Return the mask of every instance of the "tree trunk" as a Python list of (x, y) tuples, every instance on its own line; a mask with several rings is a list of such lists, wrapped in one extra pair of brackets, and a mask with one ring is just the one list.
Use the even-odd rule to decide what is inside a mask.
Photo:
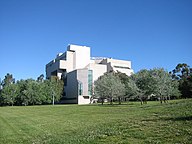
[(140, 101), (141, 101), (141, 106), (143, 103), (142, 98)]
[(113, 98), (111, 98), (110, 104), (113, 105)]
[(119, 103), (120, 106), (121, 104), (121, 99), (122, 98), (118, 97)]
[(104, 102), (104, 101), (103, 97), (102, 100), (102, 106)]
[(165, 103), (169, 102), (168, 101), (167, 97), (165, 97), (163, 98), (164, 102)]
[(162, 105), (162, 97), (160, 97), (160, 102)]

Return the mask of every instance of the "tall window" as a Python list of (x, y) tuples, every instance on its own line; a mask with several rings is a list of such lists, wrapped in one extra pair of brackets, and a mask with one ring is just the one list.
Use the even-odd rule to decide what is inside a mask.
[(93, 74), (92, 70), (89, 70), (88, 73), (88, 95), (92, 96), (93, 87), (92, 83), (93, 85)]
[(82, 95), (83, 93), (83, 86), (82, 82), (78, 81), (78, 95)]

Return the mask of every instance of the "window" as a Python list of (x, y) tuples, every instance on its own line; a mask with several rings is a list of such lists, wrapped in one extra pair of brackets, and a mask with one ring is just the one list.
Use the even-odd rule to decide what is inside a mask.
[(52, 72), (51, 71), (51, 76), (57, 76), (57, 70), (56, 70)]
[(78, 95), (82, 95), (83, 93), (83, 86), (82, 82), (78, 81)]
[(113, 66), (116, 68), (129, 69), (131, 69), (129, 67), (119, 66)]
[(89, 70), (88, 73), (88, 95), (92, 96), (90, 95), (92, 95), (93, 87), (93, 76), (92, 72), (93, 74), (92, 70)]
[(84, 99), (89, 99), (89, 96), (83, 96)]
[(67, 76), (65, 76), (64, 81), (64, 86), (67, 86)]

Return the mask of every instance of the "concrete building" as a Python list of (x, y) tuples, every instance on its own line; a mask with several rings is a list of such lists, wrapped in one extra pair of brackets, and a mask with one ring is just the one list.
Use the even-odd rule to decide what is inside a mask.
[(110, 58), (92, 57), (91, 59), (90, 52), (90, 47), (74, 45), (69, 45), (66, 52), (64, 53), (59, 53), (55, 59), (50, 62), (46, 65), (46, 77), (49, 78), (52, 76), (58, 76), (59, 78), (63, 77), (64, 79), (64, 86), (65, 84), (64, 93), (64, 103), (90, 104), (91, 95), (92, 97), (93, 84), (95, 80), (106, 72), (115, 71), (119, 71), (128, 75), (129, 77), (133, 71), (131, 68), (131, 61), (119, 60), (118, 60)]

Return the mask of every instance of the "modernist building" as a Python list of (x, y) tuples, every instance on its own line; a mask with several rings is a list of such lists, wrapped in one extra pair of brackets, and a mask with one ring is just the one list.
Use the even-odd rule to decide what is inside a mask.
[(92, 57), (91, 59), (90, 52), (90, 47), (74, 45), (69, 45), (66, 52), (64, 53), (59, 53), (55, 59), (50, 62), (46, 65), (46, 77), (49, 78), (52, 76), (57, 76), (64, 79), (64, 86), (65, 84), (64, 93), (64, 102), (67, 103), (88, 104), (90, 103), (90, 99), (92, 95), (93, 85), (94, 81), (96, 80), (102, 75), (106, 72), (115, 71), (119, 71), (128, 75), (132, 75), (130, 74), (134, 72), (131, 68), (131, 61), (119, 60), (114, 59), (110, 58), (106, 58)]

